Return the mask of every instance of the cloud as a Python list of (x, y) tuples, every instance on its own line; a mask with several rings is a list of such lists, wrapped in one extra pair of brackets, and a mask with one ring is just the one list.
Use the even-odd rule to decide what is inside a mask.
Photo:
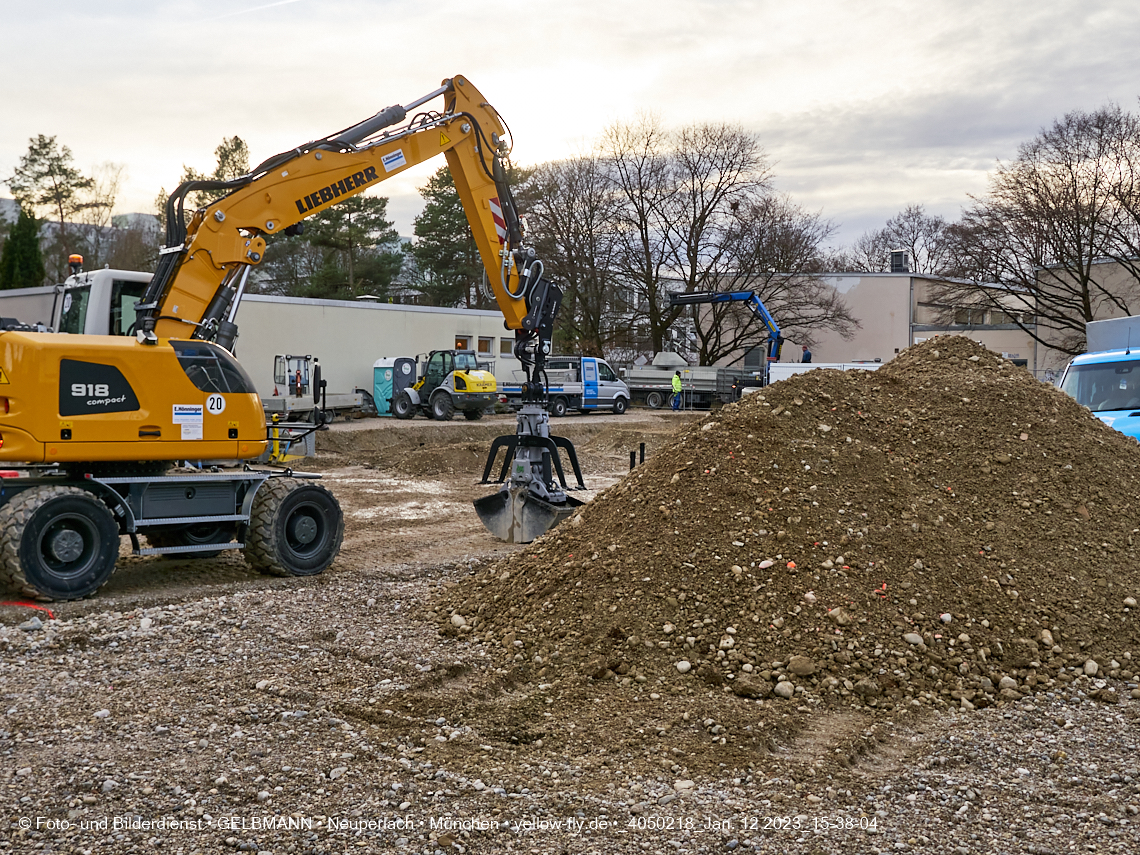
[[(1140, 6), (1105, 0), (1052, 0), (1047, 4), (906, 0), (873, 4), (834, 0), (614, 0), (569, 4), (511, 0), (439, 0), (430, 4), (398, 0), (281, 0), (238, 8), (222, 0), (190, 0), (177, 6), (113, 0), (95, 4), (68, 1), (27, 7), (5, 21), (6, 49), (0, 57), (0, 92), (7, 118), (0, 126), (0, 176), (9, 174), (32, 135), (52, 134), (71, 147), (81, 170), (109, 160), (128, 167), (123, 208), (147, 211), (160, 186), (171, 189), (186, 164), (208, 171), (221, 138), (237, 134), (249, 143), (254, 162), (350, 124), (398, 101), (406, 104), (455, 73), (466, 73), (511, 124), (521, 164), (572, 156), (589, 148), (606, 126), (650, 110), (670, 124), (729, 120), (757, 132), (776, 163), (777, 186), (841, 224), (841, 240), (854, 239), (877, 216), (880, 223), (912, 201), (949, 216), (983, 188), (995, 161), (1015, 156), (1018, 144), (1070, 109), (1093, 109), (1112, 99), (1133, 110), (1140, 93), (1133, 54), (1140, 37)], [(401, 232), (408, 234), (418, 203), (415, 188), (435, 167), (382, 186)], [(63, 45), (59, 21), (83, 38)]]

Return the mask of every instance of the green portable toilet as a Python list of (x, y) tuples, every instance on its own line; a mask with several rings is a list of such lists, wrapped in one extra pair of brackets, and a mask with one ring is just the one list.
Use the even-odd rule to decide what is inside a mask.
[(378, 416), (392, 415), (392, 401), (399, 392), (415, 383), (416, 379), (416, 363), (414, 359), (406, 357), (376, 359), (374, 366), (373, 397)]

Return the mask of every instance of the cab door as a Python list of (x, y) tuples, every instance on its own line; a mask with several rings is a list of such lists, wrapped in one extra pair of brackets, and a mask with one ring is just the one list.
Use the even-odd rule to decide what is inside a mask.
[(584, 357), (581, 361), (581, 372), (583, 391), (583, 407), (589, 409), (597, 408), (599, 404), (599, 391), (598, 364), (596, 359)]
[(425, 380), (422, 392), (425, 396), (429, 394), (441, 385), (452, 369), (451, 353), (443, 351), (438, 351), (431, 354), (425, 370)]
[(611, 407), (623, 385), (610, 366), (606, 362), (598, 360), (597, 365), (597, 370), (599, 382), (599, 405), (605, 407)]

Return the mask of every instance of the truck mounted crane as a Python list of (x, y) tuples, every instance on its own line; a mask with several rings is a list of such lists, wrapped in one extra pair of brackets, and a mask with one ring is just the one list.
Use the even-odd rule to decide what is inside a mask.
[(700, 291), (702, 292), (670, 293), (670, 306), (675, 306), (742, 302), (747, 303), (755, 316), (763, 325), (768, 332), (767, 345), (767, 357), (763, 364), (763, 386), (768, 384), (768, 366), (771, 361), (778, 361), (784, 340), (779, 326), (764, 303), (754, 291)]
[[(264, 259), (269, 237), (300, 233), (304, 219), (438, 154), (447, 160), (505, 324), (516, 333), (515, 353), (530, 369), (529, 408), (519, 414), (516, 435), (503, 442), (512, 449), (511, 474), (499, 494), (476, 503), (486, 527), (506, 539), (534, 538), (572, 510), (556, 451), (565, 449), (578, 472), (572, 445), (550, 435), (540, 379), (562, 293), (524, 240), (503, 162), (510, 152), (510, 132), (494, 109), (465, 78), (457, 76), (411, 104), (391, 106), (360, 123), (269, 158), (243, 177), (225, 181), (190, 181), (178, 186), (166, 202), (166, 238), (155, 273), (142, 295), (131, 336), (62, 335), (12, 328), (0, 332), (0, 464), (13, 467), (0, 472), (0, 576), (24, 594), (43, 599), (72, 599), (93, 594), (113, 573), (121, 535), (130, 537), (134, 553), (205, 555), (239, 547), (254, 568), (281, 576), (321, 573), (336, 558), (343, 535), (344, 518), (333, 493), (303, 474), (249, 466), (267, 447), (267, 428), (260, 398), (232, 351), (238, 333), (236, 315), (252, 269)], [(247, 461), (241, 470), (171, 471), (180, 460)], [(190, 213), (184, 204), (190, 191), (217, 192), (221, 197)], [(423, 107), (442, 96), (442, 111)], [(552, 452), (559, 483), (550, 475)]]

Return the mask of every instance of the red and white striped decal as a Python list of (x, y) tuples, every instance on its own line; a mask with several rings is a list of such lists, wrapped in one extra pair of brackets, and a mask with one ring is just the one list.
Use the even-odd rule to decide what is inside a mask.
[(500, 244), (505, 244), (507, 233), (505, 221), (499, 201), (497, 197), (492, 197), (489, 202), (491, 212)]

